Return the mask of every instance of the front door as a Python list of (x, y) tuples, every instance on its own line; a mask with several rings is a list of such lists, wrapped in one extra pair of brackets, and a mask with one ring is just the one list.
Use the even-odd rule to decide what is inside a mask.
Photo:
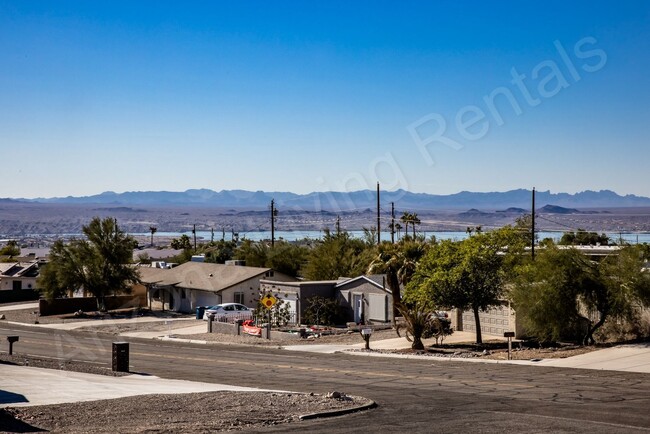
[(363, 306), (362, 295), (360, 294), (354, 294), (353, 297), (354, 320), (354, 322), (358, 324), (362, 322), (363, 318)]

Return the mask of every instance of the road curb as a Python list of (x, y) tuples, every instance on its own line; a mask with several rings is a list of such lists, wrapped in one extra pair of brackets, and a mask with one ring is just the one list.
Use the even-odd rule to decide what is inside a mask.
[(332, 417), (344, 415), (356, 412), (363, 411), (375, 408), (378, 406), (375, 401), (370, 400), (370, 403), (352, 408), (336, 410), (322, 412), (312, 413), (304, 415), (299, 416), (299, 420), (310, 420), (320, 418)]

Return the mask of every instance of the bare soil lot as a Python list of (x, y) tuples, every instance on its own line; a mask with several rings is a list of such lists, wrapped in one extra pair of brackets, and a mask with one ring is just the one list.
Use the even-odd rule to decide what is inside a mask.
[(26, 426), (56, 433), (105, 433), (128, 432), (132, 433), (153, 432), (161, 433), (182, 432), (205, 433), (219, 431), (234, 431), (246, 429), (262, 429), (268, 426), (291, 423), (300, 423), (300, 416), (308, 414), (355, 408), (373, 403), (369, 399), (344, 395), (340, 399), (328, 398), (326, 394), (303, 394), (260, 392), (240, 392), (224, 391), (218, 392), (166, 395), (146, 395), (116, 399), (44, 406), (6, 408), (0, 411), (0, 427), (8, 432), (26, 432)]

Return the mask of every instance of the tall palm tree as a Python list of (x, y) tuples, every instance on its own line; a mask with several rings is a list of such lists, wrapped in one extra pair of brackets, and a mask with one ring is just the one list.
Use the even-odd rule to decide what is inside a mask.
[(413, 230), (413, 237), (415, 240), (416, 233), (415, 229), (415, 225), (419, 225), (421, 224), (421, 220), (418, 217), (417, 213), (412, 213), (410, 217), (411, 217), (411, 223)]
[(409, 224), (411, 221), (411, 213), (404, 211), (400, 219), (404, 224), (405, 231), (405, 235), (408, 236), (408, 230)]
[(378, 246), (378, 253), (368, 268), (368, 274), (386, 274), (386, 281), (392, 295), (393, 309), (393, 324), (395, 324), (395, 318), (400, 315), (399, 308), (401, 305), (401, 286), (406, 286), (414, 274), (417, 263), (424, 255), (426, 251), (426, 246), (424, 243), (411, 241), (402, 241), (397, 244), (387, 243), (383, 243)]
[(150, 226), (151, 238), (151, 246), (155, 245), (154, 244), (153, 237), (154, 235), (157, 231), (157, 227), (153, 226)]

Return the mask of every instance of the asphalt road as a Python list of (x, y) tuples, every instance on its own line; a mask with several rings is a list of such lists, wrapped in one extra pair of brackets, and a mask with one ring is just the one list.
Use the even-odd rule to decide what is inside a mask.
[[(265, 432), (413, 432), (544, 432), (650, 432), (650, 375), (645, 374), (461, 362), (437, 360), (413, 360), (356, 356), (347, 354), (319, 354), (281, 351), (277, 349), (222, 345), (197, 345), (134, 339), (127, 339), (130, 343), (130, 365), (132, 371), (169, 378), (318, 393), (335, 390), (374, 399), (380, 408), (354, 415), (282, 426)], [(0, 324), (0, 336), (2, 348), (7, 346), (4, 335), (17, 334), (21, 338), (14, 348), (15, 353), (86, 361), (110, 366), (111, 344), (116, 338), (77, 332), (64, 332)]]

